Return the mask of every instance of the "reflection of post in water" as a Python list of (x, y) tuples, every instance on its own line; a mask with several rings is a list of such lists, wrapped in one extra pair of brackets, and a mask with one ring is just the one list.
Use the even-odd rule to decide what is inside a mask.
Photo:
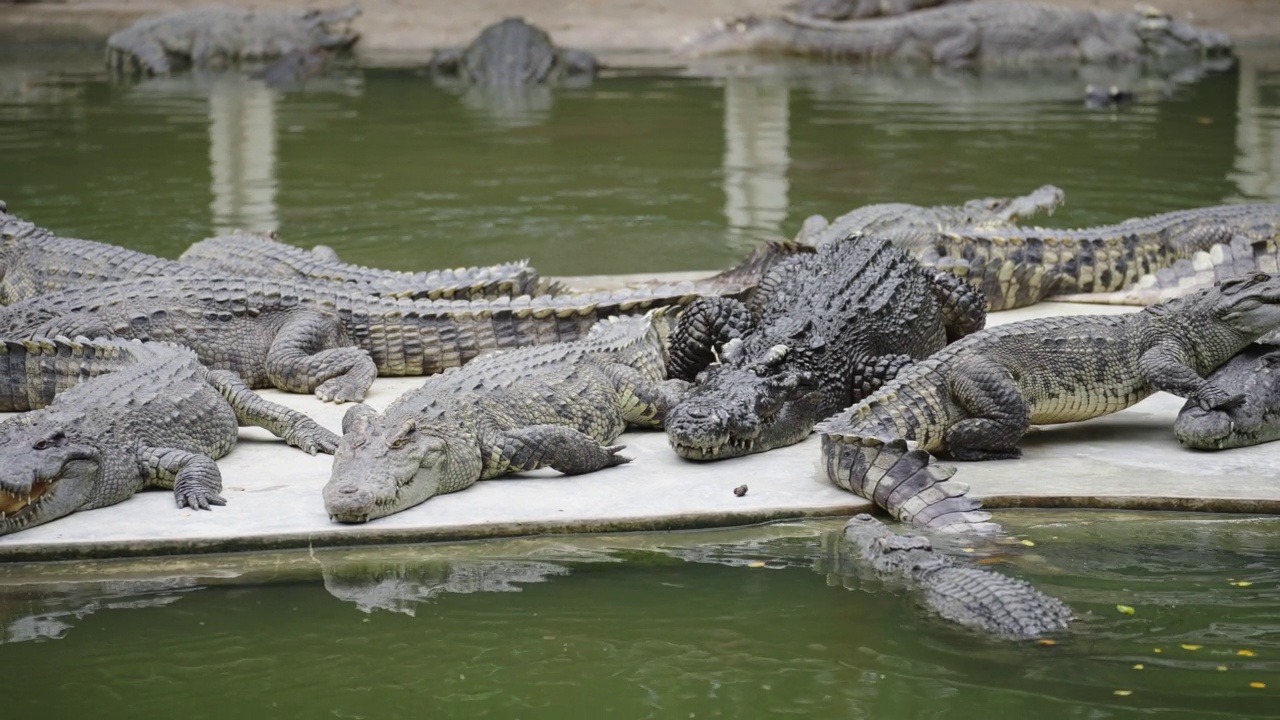
[(724, 130), (726, 147), (724, 161), (725, 213), (731, 229), (733, 245), (751, 245), (762, 237), (774, 237), (780, 234), (788, 210), (788, 178), (789, 94), (785, 79), (730, 77), (725, 80), (724, 100), (725, 108)]
[(1280, 52), (1255, 51), (1251, 53), (1241, 53), (1238, 62), (1237, 120), (1236, 135), (1237, 155), (1232, 176), (1243, 198), (1253, 200), (1273, 200), (1280, 196), (1280, 123), (1268, 112), (1276, 109), (1264, 107), (1261, 98), (1263, 84), (1280, 86)]
[(213, 199), (212, 205), (213, 223), (216, 233), (226, 233), (238, 228), (255, 232), (275, 231), (278, 224), (276, 202), (276, 159), (275, 94), (267, 85), (229, 74), (214, 80), (209, 90), (210, 147)]

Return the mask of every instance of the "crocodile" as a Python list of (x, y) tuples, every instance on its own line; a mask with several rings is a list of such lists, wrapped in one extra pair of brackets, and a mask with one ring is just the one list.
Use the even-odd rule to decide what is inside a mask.
[(334, 252), (327, 248), (318, 253), (280, 242), (273, 233), (259, 234), (237, 231), (194, 243), (178, 257), (180, 262), (222, 275), (237, 276), (280, 276), (292, 278), (356, 283), (371, 294), (418, 299), (448, 299), (461, 300), (525, 295), (556, 294), (564, 290), (559, 284), (543, 280), (526, 260), (487, 266), (415, 272), (402, 272), (359, 266), (338, 261)]
[[(766, 275), (748, 306), (732, 298), (712, 297), (695, 300), (680, 317), (671, 333), (670, 377), (697, 380), (687, 397), (670, 410), (665, 427), (670, 444), (677, 454), (689, 460), (716, 460), (760, 452), (799, 442), (809, 435), (815, 423), (873, 392), (905, 367), (941, 349), (947, 343), (983, 327), (985, 320), (982, 295), (950, 273), (920, 267), (909, 255), (884, 239), (862, 236), (822, 245), (815, 253), (795, 256)], [(700, 365), (715, 354), (720, 359), (703, 370)]]
[(487, 27), (466, 47), (439, 51), (431, 60), (430, 68), (435, 78), (455, 80), (469, 84), (503, 86), (554, 84), (571, 78), (591, 79), (597, 71), (597, 62), (594, 56), (583, 51), (561, 48), (554, 45), (544, 30), (517, 17), (508, 17)]
[(523, 262), (451, 270), (411, 273), (378, 270), (340, 263), (331, 249), (308, 252), (264, 237), (238, 234), (198, 242), (178, 261), (91, 240), (62, 237), (49, 230), (9, 214), (0, 201), (0, 304), (10, 304), (40, 295), (116, 281), (150, 277), (189, 278), (228, 274), (296, 277), (357, 283), (369, 294), (447, 299), (461, 299), (558, 291), (560, 286), (539, 280), (535, 271)]
[[(918, 593), (925, 607), (951, 622), (1007, 639), (1032, 639), (1067, 629), (1073, 618), (1071, 610), (1059, 600), (1044, 594), (1025, 581), (990, 571), (961, 565), (950, 557), (935, 550), (927, 537), (920, 535), (904, 535), (896, 533), (876, 518), (864, 513), (854, 516), (842, 529), (835, 554), (842, 574), (865, 576)], [(846, 563), (853, 566), (846, 572)]]
[(814, 56), (843, 61), (913, 61), (948, 66), (971, 65), (1015, 65), (1061, 63), (1136, 63), (1161, 69), (1231, 53), (1232, 43), (1225, 33), (1195, 27), (1145, 5), (1129, 13), (1080, 9), (997, 0), (947, 5), (896, 16), (846, 21), (831, 21), (792, 13), (784, 16), (751, 16), (717, 23), (712, 29), (695, 35), (677, 48), (677, 55), (696, 57), (743, 53)]
[(875, 17), (894, 16), (918, 10), (952, 3), (967, 2), (971, 0), (800, 0), (784, 7), (784, 16), (796, 18), (798, 23), (807, 20), (839, 21)]
[(1232, 407), (1207, 409), (1191, 401), (1185, 404), (1175, 421), (1174, 432), (1179, 442), (1186, 447), (1201, 450), (1217, 450), (1251, 446), (1280, 439), (1280, 345), (1269, 343), (1255, 343), (1230, 359), (1206, 378), (1210, 383), (1242, 398), (1240, 403)]
[(38, 337), (27, 341), (4, 340), (0, 345), (0, 410), (28, 411), (0, 423), (0, 534), (12, 533), (83, 510), (117, 504), (148, 486), (172, 489), (178, 508), (205, 509), (224, 504), (216, 461), (236, 445), (238, 424), (261, 426), (310, 454), (333, 453), (339, 438), (301, 413), (267, 401), (248, 389), (233, 373), (206, 369), (189, 349), (169, 344)]
[(597, 320), (611, 315), (640, 313), (654, 307), (688, 304), (699, 292), (692, 282), (621, 291), (463, 301), (435, 301), (373, 296), (344, 284), (277, 278), (198, 276), (125, 280), (37, 296), (0, 309), (0, 337), (67, 335), (106, 336), (175, 342), (191, 347), (210, 368), (235, 371), (252, 387), (274, 387), (288, 392), (311, 393), (325, 401), (361, 400), (376, 375), (428, 375), (465, 363), (484, 351), (580, 339)]
[(360, 13), (357, 5), (335, 10), (300, 10), (262, 11), (214, 6), (196, 8), (141, 19), (131, 26), (113, 34), (107, 40), (106, 62), (111, 70), (148, 75), (165, 75), (188, 66), (200, 69), (223, 67), (234, 63), (271, 60), (297, 50), (323, 49), (337, 51), (349, 49), (360, 38), (349, 26)]
[[(1116, 224), (1080, 229), (1059, 229), (1008, 225), (966, 228), (953, 226), (929, 229), (914, 225), (902, 229), (886, 228), (879, 233), (907, 250), (925, 265), (956, 273), (985, 292), (990, 312), (1025, 306), (1061, 294), (1114, 292), (1208, 249), (1225, 246), (1273, 246), (1280, 231), (1280, 204), (1239, 204), (1188, 209), (1131, 219)], [(1252, 268), (1243, 263), (1233, 266), (1248, 273)]]
[(335, 522), (360, 523), (411, 508), (436, 495), (463, 490), (480, 480), (549, 466), (565, 474), (582, 474), (630, 461), (619, 453), (625, 446), (611, 444), (628, 426), (659, 427), (666, 410), (683, 390), (684, 382), (662, 380), (665, 355), (658, 324), (663, 318), (661, 312), (601, 321), (580, 341), (487, 354), (464, 366), (427, 379), (423, 386), (398, 398), (381, 414), (363, 403), (352, 406), (343, 417), (343, 433), (323, 496), (327, 512)]
[(1181, 396), (1208, 410), (1238, 406), (1243, 398), (1206, 380), (1205, 376), (1265, 334), (1280, 327), (1280, 276), (1258, 273), (1228, 280), (1198, 293), (1128, 314), (1036, 318), (991, 328), (967, 336), (903, 371), (891, 382), (857, 404), (823, 421), (815, 429), (822, 434), (822, 465), (830, 481), (883, 507), (901, 521), (953, 531), (997, 529), (964, 484), (949, 480), (956, 467), (934, 463), (930, 455), (947, 453), (957, 460), (984, 460), (1020, 457), (1017, 444), (1030, 425), (1080, 421), (1123, 410), (1159, 390)]

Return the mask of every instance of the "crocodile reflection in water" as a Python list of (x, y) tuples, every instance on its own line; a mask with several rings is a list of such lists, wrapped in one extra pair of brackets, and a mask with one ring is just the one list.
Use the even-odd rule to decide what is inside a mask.
[(507, 560), (451, 560), (441, 559), (409, 562), (376, 560), (336, 560), (322, 561), (324, 587), (332, 595), (341, 600), (354, 603), (359, 610), (366, 613), (381, 610), (415, 616), (418, 604), (430, 602), (447, 593), (469, 594), (479, 592), (520, 592), (523, 584), (543, 582), (553, 576), (569, 574), (568, 566), (544, 561)]

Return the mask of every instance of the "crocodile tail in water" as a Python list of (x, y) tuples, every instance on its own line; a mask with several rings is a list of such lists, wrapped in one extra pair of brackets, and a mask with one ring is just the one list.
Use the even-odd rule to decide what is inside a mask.
[(927, 452), (909, 447), (907, 441), (901, 438), (883, 439), (842, 434), (819, 426), (817, 430), (822, 433), (822, 449), (825, 471), (829, 479), (838, 486), (873, 502), (904, 523), (950, 532), (1000, 533), (1000, 526), (989, 521), (990, 514), (981, 510), (981, 501), (967, 496), (969, 488), (966, 484), (948, 479), (957, 471), (953, 466), (937, 464)]
[(1070, 609), (1059, 600), (1044, 594), (1025, 581), (982, 569), (952, 566), (938, 569), (920, 580), (925, 596), (925, 605), (950, 620), (1013, 638), (1031, 638), (1067, 628), (1072, 616)]

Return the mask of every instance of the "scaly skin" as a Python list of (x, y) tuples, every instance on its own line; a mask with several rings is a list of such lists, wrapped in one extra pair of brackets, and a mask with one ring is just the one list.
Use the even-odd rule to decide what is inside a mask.
[(453, 79), (470, 84), (500, 86), (516, 86), (554, 83), (571, 76), (589, 79), (596, 73), (597, 61), (589, 53), (556, 47), (544, 30), (519, 18), (509, 17), (485, 28), (468, 47), (438, 52), (431, 61), (432, 72), (438, 77)]
[(1210, 383), (1243, 399), (1240, 403), (1232, 407), (1207, 409), (1190, 401), (1181, 409), (1174, 426), (1175, 435), (1185, 447), (1203, 450), (1217, 450), (1250, 446), (1280, 439), (1280, 345), (1259, 343), (1248, 347), (1221, 366), (1207, 378)]
[[(1280, 204), (1215, 206), (1170, 212), (1093, 228), (1073, 229), (1032, 228), (1008, 226), (995, 229), (947, 227), (931, 233), (885, 231), (881, 233), (909, 251), (924, 264), (958, 274), (986, 293), (989, 311), (1026, 306), (1062, 293), (1098, 293), (1119, 290), (1139, 280), (1142, 276), (1172, 266), (1178, 260), (1221, 244), (1242, 243), (1273, 244), (1280, 231)], [(1236, 269), (1250, 272), (1249, 265), (1236, 265)]]
[(423, 387), (399, 397), (382, 415), (365, 405), (354, 405), (346, 415), (331, 477), (323, 492), (326, 509), (336, 522), (363, 522), (413, 507), (436, 495), (465, 489), (479, 480), (548, 466), (570, 475), (589, 472), (630, 461), (617, 453), (624, 447), (611, 444), (629, 424), (656, 428), (684, 384), (663, 381), (664, 352), (653, 316), (614, 318), (598, 323), (583, 341), (489, 354), (426, 381)]
[(288, 392), (311, 393), (324, 400), (340, 402), (362, 399), (376, 375), (428, 375), (465, 363), (482, 352), (580, 339), (597, 320), (611, 315), (640, 313), (655, 307), (685, 304), (694, 298), (693, 284), (650, 287), (640, 294), (624, 291), (470, 301), (424, 301), (371, 296), (339, 284), (266, 278), (155, 278), (102, 284), (96, 287), (38, 296), (0, 310), (0, 336), (105, 336), (174, 342), (193, 348), (206, 366), (237, 372), (252, 387), (274, 387)]
[(820, 423), (824, 471), (832, 482), (880, 505), (901, 521), (952, 531), (997, 529), (962, 483), (947, 482), (956, 468), (935, 464), (928, 453), (945, 454), (964, 461), (1019, 457), (1018, 442), (1029, 426), (1085, 420), (1125, 409), (1157, 391), (1171, 392), (1209, 410), (1238, 406), (1243, 398), (1205, 380), (1205, 376), (1266, 333), (1280, 327), (1280, 278), (1261, 273), (1230, 280), (1199, 293), (1127, 315), (1036, 318), (984, 330), (962, 339), (900, 374), (896, 379), (860, 403)]
[[(925, 606), (951, 622), (1009, 639), (1031, 639), (1066, 629), (1073, 618), (1070, 609), (1060, 601), (1042, 593), (1026, 582), (987, 570), (958, 566), (953, 559), (934, 550), (928, 538), (920, 535), (898, 535), (872, 516), (859, 513), (844, 526), (837, 561), (850, 561), (856, 574), (871, 574), (877, 579), (900, 585), (921, 594)], [(866, 567), (871, 573), (860, 572)]]
[(276, 240), (273, 234), (264, 235), (240, 232), (206, 239), (193, 244), (179, 257), (180, 262), (220, 276), (259, 276), (355, 283), (370, 294), (417, 299), (439, 299), (464, 300), (525, 295), (554, 294), (562, 290), (557, 284), (544, 281), (526, 261), (487, 266), (417, 272), (398, 272), (343, 263), (327, 253), (320, 255)]
[(848, 61), (914, 61), (944, 65), (1013, 65), (1068, 62), (1137, 63), (1167, 68), (1213, 56), (1230, 54), (1231, 40), (1222, 33), (1200, 29), (1155, 11), (1108, 12), (1009, 2), (972, 2), (916, 11), (899, 16), (841, 22), (834, 22), (791, 14), (785, 17), (749, 17), (718, 23), (716, 27), (690, 39), (677, 49), (677, 54), (694, 57), (744, 53), (811, 56)]
[(359, 7), (353, 6), (333, 11), (301, 10), (264, 11), (219, 7), (204, 7), (145, 18), (108, 37), (106, 61), (111, 70), (148, 75), (165, 75), (188, 66), (200, 69), (221, 67), (238, 62), (270, 60), (292, 52), (316, 49), (344, 50), (352, 46), (360, 36), (349, 29), (349, 24), (359, 13)]
[(0, 534), (11, 533), (62, 517), (70, 513), (119, 503), (146, 487), (172, 488), (179, 508), (205, 509), (222, 504), (220, 475), (214, 460), (227, 454), (236, 442), (238, 424), (261, 426), (310, 454), (334, 451), (338, 438), (301, 413), (269, 402), (249, 390), (233, 373), (205, 369), (190, 350), (172, 345), (39, 338), (24, 342), (4, 341), (0, 389), (6, 410), (31, 410), (0, 423)]
[(894, 16), (930, 7), (961, 2), (966, 2), (970, 0), (800, 0), (785, 7), (784, 12), (787, 17), (796, 18), (798, 22), (809, 20), (839, 21), (875, 17)]
[[(693, 391), (668, 414), (666, 429), (671, 446), (682, 457), (693, 460), (716, 460), (770, 450), (804, 440), (817, 422), (869, 394), (910, 364), (940, 350), (950, 337), (959, 337), (984, 326), (981, 294), (947, 273), (922, 268), (899, 248), (880, 238), (861, 237), (826, 243), (813, 254), (799, 255), (775, 267), (764, 277), (749, 307), (728, 298), (704, 298), (693, 302), (672, 330), (669, 375), (683, 379), (697, 378)], [(703, 369), (705, 361), (716, 355), (720, 360)]]

